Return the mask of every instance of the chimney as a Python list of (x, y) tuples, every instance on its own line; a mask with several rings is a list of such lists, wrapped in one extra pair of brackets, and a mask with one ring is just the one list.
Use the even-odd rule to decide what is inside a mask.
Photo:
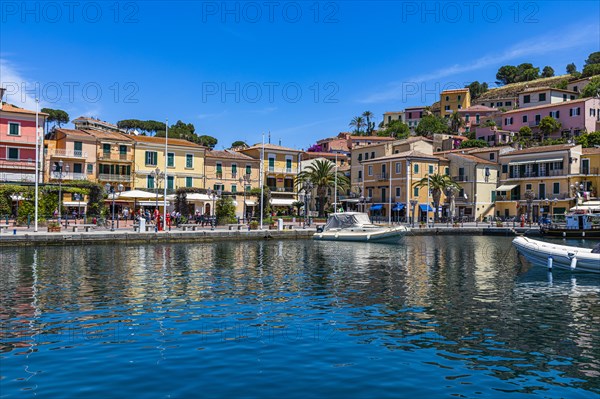
[(3, 97), (5, 93), (6, 89), (2, 87), (0, 87), (0, 110), (2, 110), (2, 105)]

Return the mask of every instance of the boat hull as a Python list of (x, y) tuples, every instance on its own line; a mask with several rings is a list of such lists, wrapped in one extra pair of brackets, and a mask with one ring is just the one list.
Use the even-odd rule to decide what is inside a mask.
[(409, 231), (403, 227), (402, 228), (386, 229), (371, 231), (364, 229), (339, 230), (337, 231), (328, 231), (320, 233), (316, 233), (313, 237), (314, 240), (323, 241), (338, 241), (361, 242), (393, 242), (397, 241)]
[(583, 238), (581, 237), (590, 238), (595, 238), (600, 239), (600, 229), (587, 229), (583, 230), (567, 229), (560, 229), (542, 228), (541, 231), (542, 235), (552, 237), (577, 238)]
[(560, 245), (537, 240), (533, 240), (525, 237), (518, 237), (513, 240), (513, 244), (519, 253), (532, 263), (536, 265), (542, 265), (548, 267), (549, 263), (549, 258), (552, 258), (552, 267), (560, 268), (575, 271), (582, 271), (596, 273), (600, 273), (600, 253), (591, 253), (591, 249)]

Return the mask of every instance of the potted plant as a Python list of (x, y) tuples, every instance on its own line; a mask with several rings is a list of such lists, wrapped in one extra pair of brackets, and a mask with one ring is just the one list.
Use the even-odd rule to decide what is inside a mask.
[(61, 232), (61, 228), (60, 224), (56, 221), (49, 221), (47, 225), (47, 231), (50, 232)]
[(501, 221), (496, 221), (496, 227), (503, 227), (503, 222)]
[(253, 230), (257, 230), (259, 225), (258, 221), (254, 220), (250, 222), (250, 229)]

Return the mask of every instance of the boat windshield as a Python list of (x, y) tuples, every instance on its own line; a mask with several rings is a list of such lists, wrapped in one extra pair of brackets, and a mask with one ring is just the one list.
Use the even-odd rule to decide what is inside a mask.
[(336, 214), (330, 215), (326, 225), (325, 224), (324, 230), (349, 228), (361, 226), (366, 225), (371, 225), (371, 222), (367, 214), (357, 213), (340, 213)]

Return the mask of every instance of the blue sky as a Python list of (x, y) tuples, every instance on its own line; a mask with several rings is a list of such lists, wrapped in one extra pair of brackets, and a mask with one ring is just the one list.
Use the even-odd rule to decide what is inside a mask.
[(39, 2), (3, 1), (0, 5), (0, 83), (7, 88), (9, 102), (34, 109), (33, 98), (39, 95), (43, 106), (65, 109), (73, 119), (84, 114), (112, 122), (124, 119), (180, 120), (194, 124), (198, 133), (218, 137), (217, 148), (225, 148), (238, 138), (252, 144), (260, 141), (262, 133), (271, 132), (272, 142), (296, 148), (307, 148), (318, 139), (347, 130), (350, 119), (368, 109), (381, 121), (383, 112), (435, 102), (441, 89), (460, 87), (475, 80), (493, 85), (497, 69), (502, 65), (529, 62), (541, 68), (550, 64), (561, 75), (568, 63), (574, 62), (580, 71), (589, 53), (600, 50), (600, 3), (596, 1), (570, 2), (496, 2), (290, 1), (224, 2), (161, 1)]

